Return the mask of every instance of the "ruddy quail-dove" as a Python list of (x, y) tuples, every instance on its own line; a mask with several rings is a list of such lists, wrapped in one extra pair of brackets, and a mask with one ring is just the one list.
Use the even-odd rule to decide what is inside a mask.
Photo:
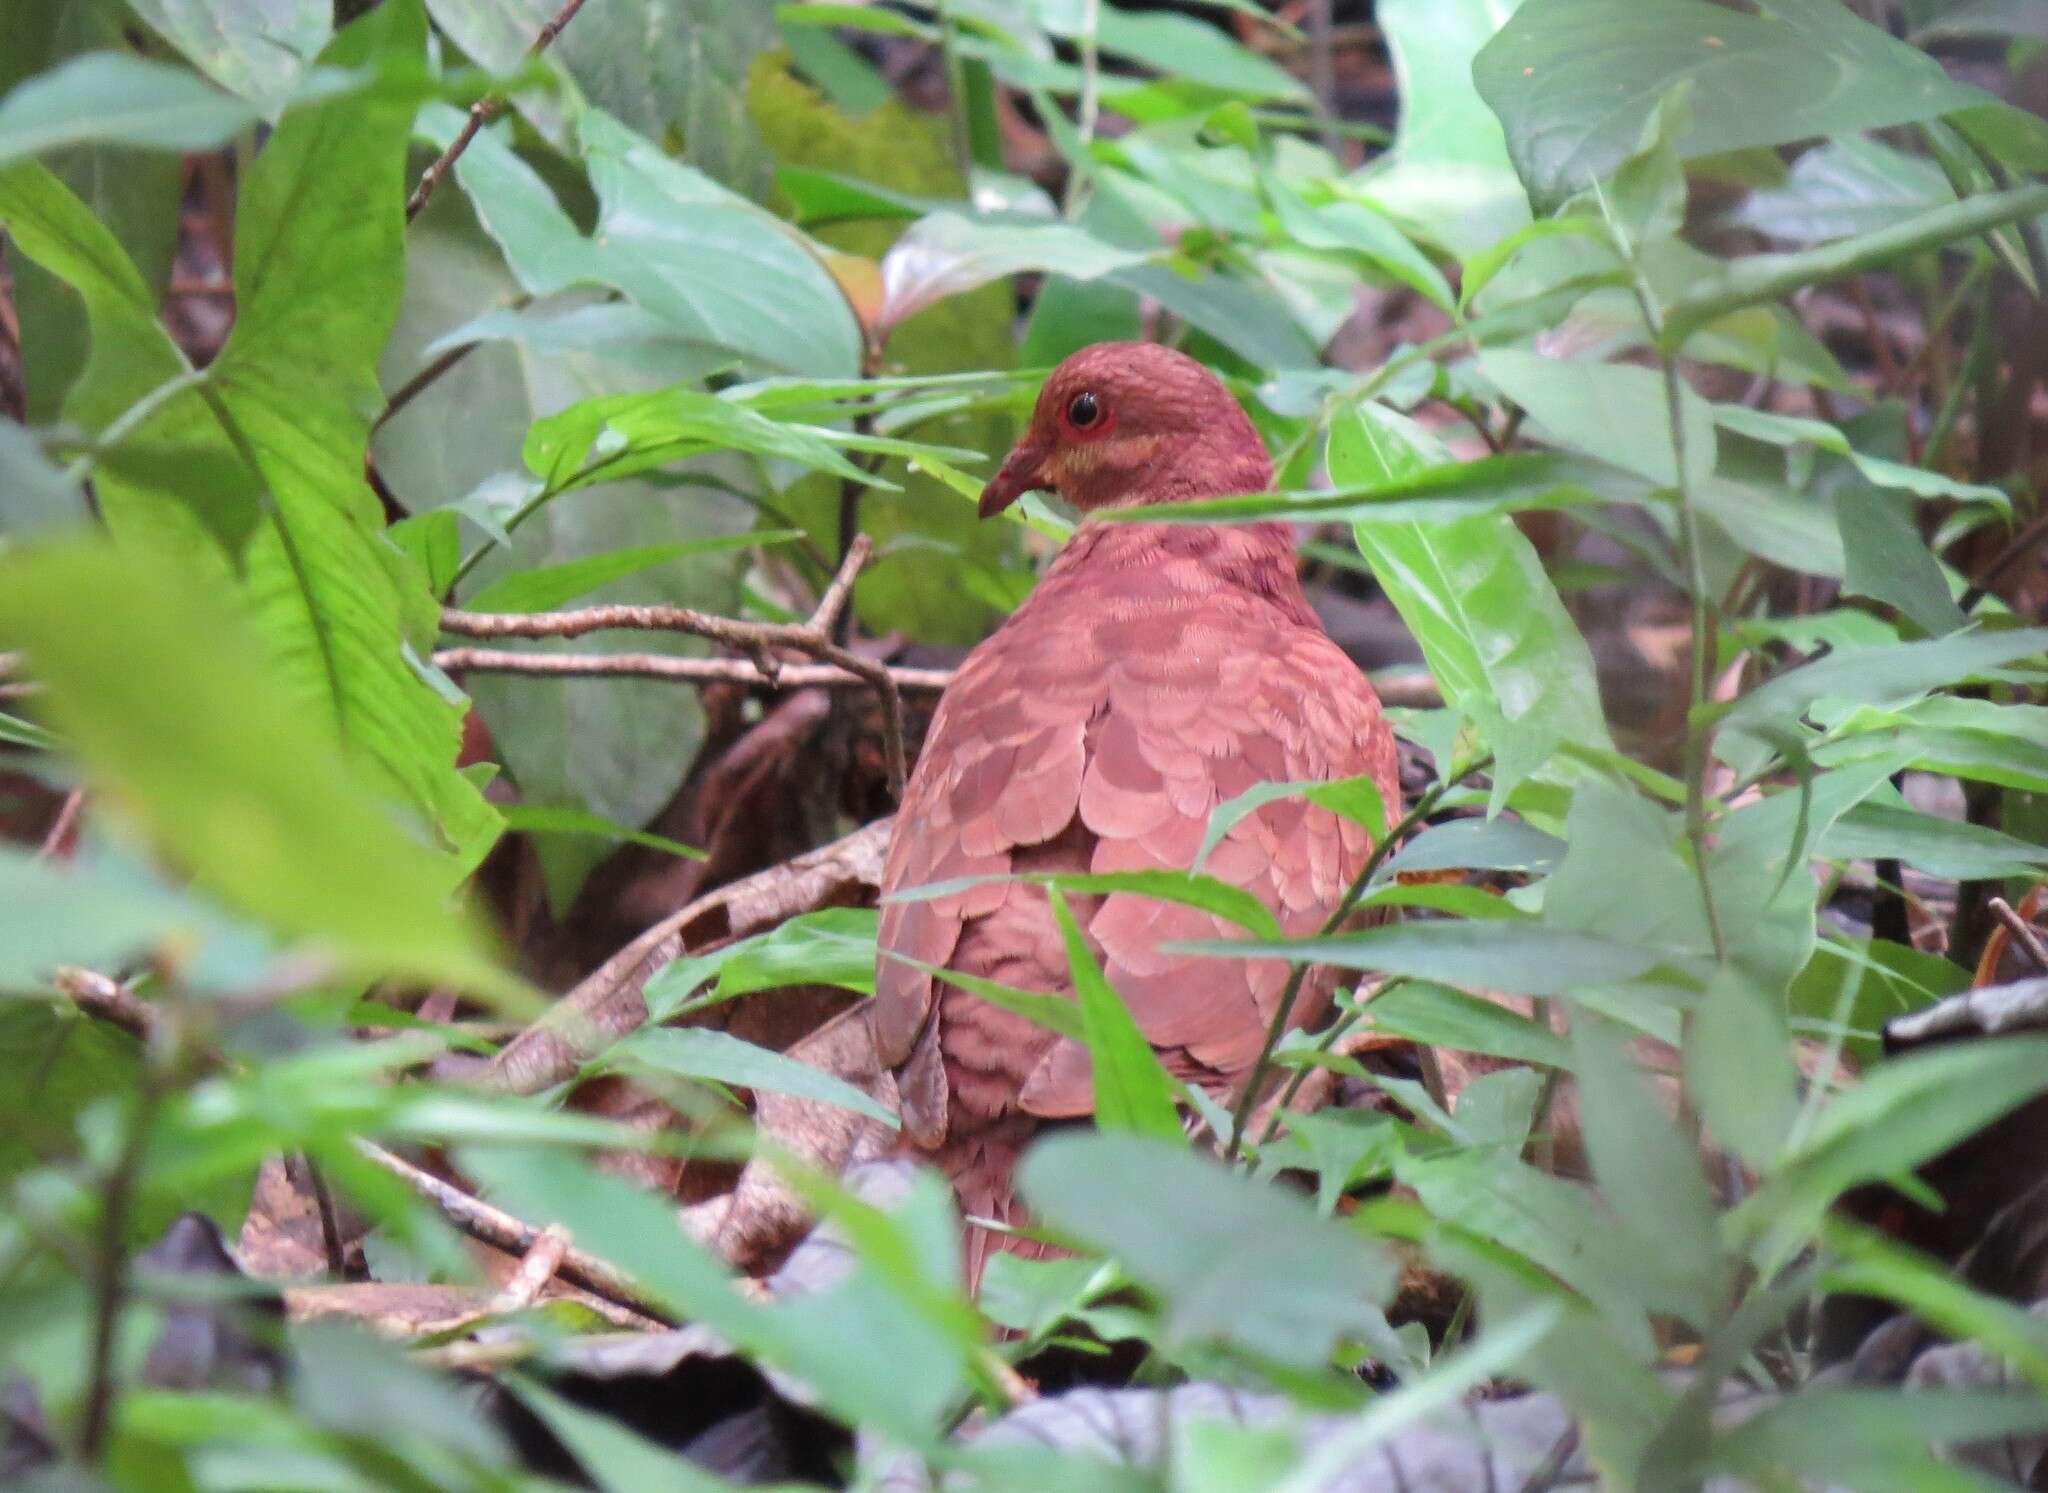
[[(967, 1214), (1018, 1222), (1011, 1172), (1035, 1131), (1092, 1112), (1091, 1066), (1085, 1048), (937, 979), (908, 959), (1030, 990), (1071, 994), (1068, 960), (1043, 886), (993, 879), (929, 900), (887, 901), (897, 890), (1004, 874), (1190, 869), (1214, 808), (1259, 783), (1372, 776), (1388, 808), (1398, 813), (1395, 747), (1372, 685), (1324, 632), (1298, 582), (1293, 534), (1282, 522), (1228, 526), (1091, 522), (1094, 511), (1264, 490), (1273, 476), (1267, 451), (1241, 407), (1199, 362), (1155, 344), (1102, 343), (1074, 353), (1046, 380), (1027, 430), (979, 499), (986, 518), (1034, 488), (1057, 489), (1085, 518), (1031, 595), (960, 667), (940, 702), (900, 808), (884, 870), (873, 1028), (881, 1062), (895, 1070), (906, 1139), (934, 1155)], [(1070, 899), (1103, 970), (1172, 1074), (1226, 1096), (1249, 1079), (1288, 975), (1286, 963), (1162, 953), (1163, 942), (1237, 935), (1231, 924), (1192, 908), (1123, 892)], [(1257, 895), (1291, 937), (1319, 929), (1370, 852), (1363, 828), (1299, 798), (1281, 799), (1235, 821), (1202, 869)], [(970, 1227), (967, 1273), (975, 1286), (991, 1248), (1032, 1248), (1014, 1237)], [(1329, 979), (1307, 981), (1290, 1020), (1303, 1025), (1328, 1007)]]

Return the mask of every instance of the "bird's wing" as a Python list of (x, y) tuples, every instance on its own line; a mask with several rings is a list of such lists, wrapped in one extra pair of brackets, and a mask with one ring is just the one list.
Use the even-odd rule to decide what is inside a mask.
[[(1389, 805), (1396, 803), (1393, 741), (1368, 682), (1322, 631), (1226, 592), (1178, 591), (1164, 607), (1116, 597), (1071, 612), (1060, 626), (1008, 627), (971, 655), (948, 691), (899, 814), (883, 892), (1019, 869), (1045, 841), (1079, 839), (1093, 871), (1189, 868), (1215, 806), (1260, 782), (1374, 775)], [(1202, 911), (1126, 892), (1074, 903), (1109, 979), (1170, 1065), (1190, 1077), (1238, 1076), (1254, 1061), (1287, 974), (1284, 963), (1161, 954), (1163, 941), (1237, 936), (1235, 927)], [(911, 1061), (920, 1041), (935, 1042), (931, 975), (889, 954), (946, 967), (976, 924), (1019, 946), (1006, 961), (987, 936), (967, 937), (983, 974), (1007, 966), (1050, 973), (1052, 988), (1064, 989), (1065, 955), (1042, 889), (997, 881), (922, 901), (884, 903), (874, 1019), (881, 1059), (923, 1075), (903, 1090), (910, 1133), (929, 1142), (943, 1135), (945, 1097), (937, 1063)], [(1370, 849), (1364, 830), (1298, 798), (1271, 803), (1233, 824), (1203, 869), (1260, 897), (1290, 935), (1313, 932), (1333, 908)], [(1046, 1117), (1086, 1114), (1093, 1106), (1086, 1052), (1063, 1040), (1050, 1045), (1022, 1082), (1019, 1107)]]

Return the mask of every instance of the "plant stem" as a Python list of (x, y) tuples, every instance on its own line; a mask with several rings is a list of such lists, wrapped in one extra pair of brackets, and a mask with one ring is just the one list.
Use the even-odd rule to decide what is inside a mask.
[(1070, 221), (1078, 217), (1081, 204), (1081, 187), (1092, 174), (1089, 152), (1098, 123), (1100, 74), (1098, 36), (1101, 0), (1084, 0), (1082, 27), (1078, 39), (1082, 80), (1077, 109), (1077, 132), (1079, 147), (1077, 159), (1069, 163), (1069, 171), (1063, 194), (1062, 215)]
[[(1315, 936), (1325, 938), (1340, 928), (1396, 845), (1423, 823), (1453, 789), (1492, 766), (1494, 759), (1490, 752), (1437, 783), (1420, 795), (1412, 808), (1379, 841)], [(1222, 1159), (1229, 1163), (1238, 1157), (1249, 1118), (1310, 966), (1306, 961), (1295, 964), (1276, 1006), (1260, 1052), (1233, 1109), (1231, 1131)]]
[(949, 100), (948, 119), (952, 146), (963, 189), (967, 190), (971, 200), (974, 161), (967, 117), (968, 104), (965, 71), (957, 46), (955, 24), (948, 0), (935, 0), (935, 9), (940, 28), (941, 53), (948, 86)]

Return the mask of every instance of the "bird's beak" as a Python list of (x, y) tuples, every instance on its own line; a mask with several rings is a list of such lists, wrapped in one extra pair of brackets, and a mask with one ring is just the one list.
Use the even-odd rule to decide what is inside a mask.
[(1027, 436), (1014, 447), (997, 473), (982, 490), (978, 505), (979, 516), (985, 519), (1004, 511), (1027, 491), (1044, 486), (1043, 469), (1050, 452)]

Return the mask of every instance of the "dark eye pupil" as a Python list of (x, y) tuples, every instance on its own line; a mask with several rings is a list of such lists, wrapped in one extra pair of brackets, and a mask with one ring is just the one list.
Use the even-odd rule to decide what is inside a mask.
[(1085, 428), (1095, 423), (1100, 413), (1098, 401), (1093, 394), (1084, 392), (1078, 395), (1071, 401), (1068, 412), (1071, 423), (1078, 428)]

